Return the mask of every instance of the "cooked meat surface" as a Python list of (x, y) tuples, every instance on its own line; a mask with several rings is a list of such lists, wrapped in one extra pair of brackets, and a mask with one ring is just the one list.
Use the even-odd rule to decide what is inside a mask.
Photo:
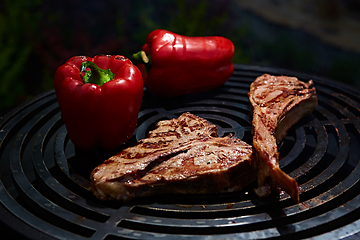
[(286, 174), (279, 167), (278, 159), (279, 155), (277, 145), (286, 135), (288, 130), (305, 115), (311, 113), (317, 105), (317, 99), (316, 92), (311, 79), (307, 83), (300, 81), (295, 77), (279, 76), (272, 76), (268, 74), (264, 74), (256, 79), (250, 86), (249, 99), (252, 107), (253, 117), (252, 123), (253, 139), (253, 145), (255, 152), (255, 166), (257, 170), (257, 179), (258, 187), (255, 191), (260, 197), (267, 196), (273, 190), (277, 190), (282, 189), (290, 195), (294, 201), (299, 202), (299, 194), (297, 181)]
[(92, 190), (95, 196), (103, 200), (120, 200), (127, 201), (137, 197), (147, 196), (156, 194), (177, 193), (204, 193), (234, 191), (238, 190), (255, 180), (255, 176), (252, 161), (252, 147), (241, 140), (229, 136), (222, 138), (217, 137), (217, 127), (201, 118), (189, 113), (184, 113), (179, 118), (161, 121), (157, 124), (155, 129), (148, 134), (147, 138), (141, 140), (133, 147), (128, 148), (113, 156), (97, 167), (91, 172)]

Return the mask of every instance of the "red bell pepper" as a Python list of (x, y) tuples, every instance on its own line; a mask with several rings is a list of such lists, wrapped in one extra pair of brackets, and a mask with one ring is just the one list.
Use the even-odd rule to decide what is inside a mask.
[(171, 97), (189, 93), (209, 90), (218, 87), (227, 81), (233, 73), (234, 68), (232, 63), (232, 59), (235, 49), (232, 41), (226, 38), (218, 36), (200, 37), (190, 37), (177, 34), (164, 30), (159, 29), (150, 33), (147, 38), (146, 42), (139, 53), (133, 55), (133, 58), (138, 62), (138, 66), (143, 75), (144, 85), (149, 92), (153, 94), (165, 97)]
[(69, 138), (77, 148), (87, 150), (100, 148), (111, 151), (117, 149), (127, 142), (131, 137), (136, 127), (140, 106), (142, 101), (143, 89), (143, 82), (141, 72), (129, 59), (119, 55), (114, 56), (106, 55), (99, 55), (92, 58), (85, 56), (76, 56), (70, 59), (63, 65), (58, 68), (55, 74), (54, 81), (54, 85), (56, 94), (63, 120), (68, 132)]

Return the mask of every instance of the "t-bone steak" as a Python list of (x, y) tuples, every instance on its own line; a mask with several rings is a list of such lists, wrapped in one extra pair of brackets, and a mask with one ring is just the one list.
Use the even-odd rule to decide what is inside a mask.
[(103, 200), (119, 200), (128, 201), (136, 197), (141, 197), (159, 194), (184, 194), (230, 192), (240, 190), (255, 180), (256, 175), (253, 165), (253, 155), (252, 146), (232, 136), (218, 137), (218, 131), (216, 126), (201, 118), (190, 113), (184, 113), (176, 119), (159, 121), (154, 130), (149, 132), (147, 137), (137, 142), (135, 146), (127, 148), (105, 161), (93, 170), (91, 174), (92, 190), (96, 197)]
[(286, 135), (288, 130), (305, 115), (310, 113), (317, 107), (317, 99), (316, 92), (311, 79), (307, 83), (300, 81), (295, 77), (279, 76), (273, 76), (268, 74), (264, 74), (256, 79), (250, 86), (249, 99), (251, 104), (253, 115), (252, 123), (253, 145), (255, 152), (255, 166), (257, 170), (257, 178), (258, 188), (254, 191), (261, 197), (266, 196), (270, 194), (271, 190), (279, 191), (281, 189), (288, 193), (294, 201), (299, 202), (299, 193), (297, 181), (282, 171), (279, 167), (279, 155), (277, 145)]

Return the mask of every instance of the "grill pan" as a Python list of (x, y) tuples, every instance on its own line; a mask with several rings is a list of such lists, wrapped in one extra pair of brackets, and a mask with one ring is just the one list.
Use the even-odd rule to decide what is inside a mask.
[(360, 209), (360, 91), (344, 84), (301, 73), (278, 69), (236, 64), (234, 74), (226, 84), (214, 90), (199, 94), (192, 94), (165, 101), (154, 97), (145, 92), (136, 130), (128, 145), (132, 145), (154, 127), (158, 121), (175, 118), (187, 111), (204, 118), (218, 126), (220, 137), (231, 133), (251, 145), (251, 118), (247, 94), (251, 82), (258, 76), (264, 74), (295, 76), (304, 81), (313, 79), (320, 103), (312, 114), (303, 118), (289, 130), (287, 137), (279, 144), (280, 158), (280, 167), (287, 173), (298, 180), (300, 191), (300, 204), (295, 204), (287, 194), (273, 195), (259, 200), (253, 193), (254, 184), (236, 193), (196, 195), (162, 195), (135, 199), (127, 203), (115, 202), (103, 202), (95, 198), (89, 190), (89, 175), (92, 169), (112, 154), (98, 150), (83, 152), (76, 149), (68, 138), (54, 91), (47, 92), (15, 109), (0, 120), (0, 216), (2, 227), (13, 237), (33, 239), (97, 239), (101, 240), (132, 239), (284, 239), (342, 239), (359, 239)]

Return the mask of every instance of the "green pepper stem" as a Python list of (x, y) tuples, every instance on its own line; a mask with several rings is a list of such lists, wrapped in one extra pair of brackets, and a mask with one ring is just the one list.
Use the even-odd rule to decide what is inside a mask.
[[(95, 63), (88, 61), (86, 61), (81, 64), (80, 71), (80, 76), (84, 81), (84, 83), (92, 83), (101, 86), (105, 83), (110, 81), (114, 78), (115, 74), (110, 71), (112, 70), (108, 69), (102, 69), (98, 67)], [(87, 68), (91, 69), (89, 70), (91, 71), (87, 71)], [(85, 73), (83, 77), (83, 75), (84, 71)]]
[(139, 52), (132, 55), (132, 60), (137, 64), (144, 64), (145, 66), (145, 71), (148, 73), (150, 70), (152, 66), (152, 63), (149, 55), (148, 57), (144, 51), (139, 51)]
[(146, 64), (150, 62), (150, 59), (149, 59), (144, 51), (139, 51), (139, 52), (132, 55), (134, 60), (138, 63)]

